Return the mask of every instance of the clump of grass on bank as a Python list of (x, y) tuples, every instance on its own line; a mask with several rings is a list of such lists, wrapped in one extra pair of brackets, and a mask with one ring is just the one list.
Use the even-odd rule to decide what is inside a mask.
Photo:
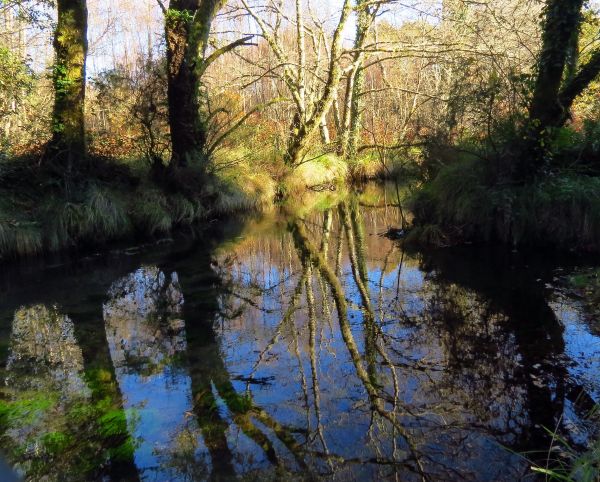
[(436, 244), (441, 238), (442, 244), (466, 241), (499, 241), (516, 245), (522, 244), (594, 251), (600, 250), (600, 177), (564, 173), (559, 176), (549, 176), (532, 184), (522, 185), (500, 185), (490, 181), (489, 168), (486, 161), (472, 159), (455, 163), (442, 169), (434, 180), (424, 185), (412, 200), (411, 204), (415, 217), (415, 227), (408, 241)]
[(298, 194), (308, 190), (322, 190), (332, 188), (344, 183), (348, 175), (348, 164), (337, 156), (333, 154), (326, 154), (315, 158), (305, 161), (288, 174), (284, 181), (286, 191), (290, 194)]
[(95, 246), (111, 241), (139, 236), (150, 237), (170, 232), (174, 227), (192, 224), (207, 217), (209, 213), (204, 207), (204, 194), (195, 196), (169, 193), (145, 178), (136, 178), (121, 165), (99, 162), (96, 168), (73, 181), (58, 177), (37, 164), (34, 159), (3, 161), (0, 167), (0, 259), (51, 252), (73, 247), (86, 246)]
[(372, 149), (360, 154), (356, 159), (352, 159), (348, 161), (349, 173), (350, 179), (355, 182), (363, 182), (371, 180), (401, 180), (414, 179), (420, 176), (419, 168), (423, 155), (422, 147), (414, 146), (395, 150), (382, 150)]
[(600, 269), (585, 269), (577, 272), (566, 279), (568, 288), (582, 300), (586, 308), (586, 311), (596, 319), (600, 317)]
[(233, 148), (226, 148), (218, 152), (214, 160), (213, 182), (208, 188), (208, 193), (215, 199), (211, 205), (211, 212), (217, 215), (224, 215), (242, 211), (263, 211), (271, 208), (276, 195), (276, 183), (269, 168), (274, 162), (269, 156), (268, 152), (257, 150), (253, 151), (243, 146)]
[(384, 177), (386, 167), (382, 162), (380, 157), (375, 151), (371, 151), (354, 159), (349, 161), (349, 174), (351, 179), (358, 182), (375, 179)]
[(572, 275), (569, 279), (570, 285), (574, 288), (584, 293), (591, 302), (600, 304), (600, 269), (592, 269), (594, 270), (589, 270)]

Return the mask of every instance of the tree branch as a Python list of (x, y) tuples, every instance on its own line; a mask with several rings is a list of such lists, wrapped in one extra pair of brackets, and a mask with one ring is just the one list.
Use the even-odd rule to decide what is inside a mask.
[(575, 75), (562, 89), (559, 95), (559, 101), (564, 110), (561, 125), (568, 120), (570, 114), (570, 110), (574, 101), (590, 84), (600, 73), (600, 47), (592, 55), (589, 61), (581, 67)]
[(254, 114), (263, 110), (274, 104), (288, 101), (291, 99), (283, 98), (276, 98), (272, 100), (254, 107), (229, 129), (215, 139), (215, 140), (208, 149), (208, 153), (211, 154), (215, 151), (220, 144), (249, 118)]
[(167, 13), (167, 9), (165, 5), (162, 0), (156, 0), (156, 1), (160, 8), (163, 14), (166, 15)]
[(238, 39), (233, 42), (215, 50), (207, 58), (203, 60), (198, 69), (198, 75), (201, 77), (212, 63), (220, 57), (225, 54), (231, 51), (239, 46), (250, 46), (255, 44), (248, 43), (252, 38), (253, 40), (254, 35), (248, 35), (248, 36)]

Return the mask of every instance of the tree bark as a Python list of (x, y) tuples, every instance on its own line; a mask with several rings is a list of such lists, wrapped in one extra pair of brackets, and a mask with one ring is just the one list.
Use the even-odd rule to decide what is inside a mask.
[(54, 38), (55, 61), (53, 75), (53, 82), (55, 97), (52, 124), (53, 137), (49, 146), (46, 157), (48, 161), (60, 165), (62, 169), (69, 171), (82, 166), (86, 158), (86, 148), (84, 114), (86, 82), (86, 60), (88, 48), (87, 35), (87, 6), (85, 0), (57, 0), (57, 25)]
[(342, 33), (352, 10), (350, 0), (345, 0), (343, 4), (339, 22), (334, 33), (332, 42), (328, 75), (321, 98), (317, 100), (311, 115), (305, 122), (301, 122), (297, 129), (293, 129), (288, 146), (287, 152), (284, 159), (286, 164), (291, 167), (295, 167), (301, 164), (303, 158), (309, 147), (310, 141), (312, 137), (319, 128), (323, 118), (329, 111), (334, 101), (342, 75), (342, 68), (340, 62), (340, 58), (342, 50)]
[(205, 69), (204, 65), (211, 25), (217, 13), (225, 4), (227, 0), (171, 0), (170, 7), (166, 10), (165, 31), (167, 46), (169, 119), (172, 143), (172, 167), (185, 167), (191, 159), (202, 159), (205, 155), (207, 136), (206, 126), (201, 115), (201, 78)]
[(559, 97), (559, 102), (562, 107), (562, 116), (558, 121), (557, 128), (563, 125), (570, 119), (570, 111), (576, 98), (583, 93), (586, 88), (589, 87), (590, 83), (600, 75), (600, 47), (592, 55), (589, 61), (578, 69), (564, 86), (561, 91)]
[(538, 63), (538, 71), (532, 99), (529, 110), (529, 119), (522, 140), (517, 141), (522, 144), (517, 150), (516, 162), (511, 176), (518, 182), (530, 182), (546, 170), (552, 155), (549, 149), (553, 128), (561, 127), (568, 117), (568, 108), (561, 103), (561, 87), (570, 60), (573, 56), (573, 38), (581, 25), (584, 0), (547, 0), (542, 35), (542, 48)]
[(585, 0), (549, 0), (546, 7), (545, 19), (542, 38), (543, 44), (539, 62), (538, 73), (533, 97), (530, 109), (530, 120), (537, 125), (536, 128), (541, 131), (551, 126), (557, 126), (564, 115), (564, 108), (559, 101), (559, 94), (570, 51), (571, 38), (578, 29), (582, 19), (581, 9)]
[(353, 57), (353, 68), (349, 78), (348, 87), (347, 113), (342, 138), (341, 154), (348, 159), (356, 157), (362, 128), (362, 117), (364, 106), (362, 95), (364, 88), (365, 80), (364, 57), (365, 59), (364, 47), (378, 8), (369, 6), (367, 0), (356, 0), (357, 14), (357, 21)]

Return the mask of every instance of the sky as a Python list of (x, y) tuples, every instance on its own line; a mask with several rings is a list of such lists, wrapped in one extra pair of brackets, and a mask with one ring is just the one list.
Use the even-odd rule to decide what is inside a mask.
[[(159, 52), (164, 44), (163, 25), (163, 16), (156, 0), (88, 0), (89, 19), (88, 34), (89, 43), (88, 68), (88, 75), (92, 77), (103, 71), (114, 67), (116, 61), (124, 61), (132, 62), (139, 52), (146, 54), (151, 48), (155, 54)], [(387, 12), (382, 18), (393, 24), (400, 24), (408, 20), (413, 20), (422, 15), (422, 11), (439, 12), (441, 0), (406, 0), (384, 8)], [(52, 28), (47, 28), (43, 30), (32, 28), (28, 30), (29, 54), (35, 61), (32, 65), (36, 71), (41, 71), (49, 65), (52, 59)], [(306, 5), (310, 4), (320, 17), (330, 19), (328, 24), (333, 28), (338, 19), (343, 0), (303, 0)], [(353, 17), (345, 27), (344, 36), (346, 42), (351, 42), (354, 36), (355, 22)], [(247, 31), (256, 32), (256, 27), (252, 27), (249, 21), (245, 21), (242, 28)], [(597, 9), (600, 5), (600, 0), (593, 0), (591, 5)], [(217, 30), (226, 30), (227, 26), (217, 25)], [(434, 22), (436, 16), (430, 16), (427, 20)], [(264, 0), (250, 0), (255, 3), (264, 3)]]

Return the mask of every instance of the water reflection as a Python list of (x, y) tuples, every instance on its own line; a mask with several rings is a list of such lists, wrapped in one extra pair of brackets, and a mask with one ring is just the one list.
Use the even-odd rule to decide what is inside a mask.
[(181, 317), (183, 298), (176, 272), (168, 276), (156, 267), (143, 267), (113, 284), (109, 291), (109, 301), (104, 304), (103, 315), (111, 358), (120, 390), (129, 415), (127, 421), (130, 432), (136, 441), (135, 462), (143, 480), (170, 480), (180, 475), (195, 477), (205, 474), (194, 469), (206, 467), (206, 451), (202, 444), (199, 428), (192, 415), (191, 381), (185, 365), (180, 362), (186, 348), (185, 325)]
[[(472, 249), (412, 254), (377, 234), (399, 221), (397, 209), (367, 199), (355, 196), (300, 218), (283, 215), (249, 221), (241, 235), (210, 247), (204, 242), (180, 250), (175, 246), (139, 263), (137, 268), (86, 299), (100, 300), (90, 315), (67, 316), (58, 309), (40, 305), (17, 311), (14, 317), (0, 414), (3, 448), (8, 443), (37, 449), (11, 453), (11, 461), (34, 480), (47, 473), (52, 481), (76, 473), (107, 480), (205, 480), (302, 478), (336, 480), (517, 480), (530, 474), (530, 464), (517, 454), (527, 452), (532, 459), (545, 459), (550, 440), (545, 427), (552, 428), (581, 448), (597, 433), (587, 414), (600, 397), (600, 339), (584, 321), (576, 305), (545, 286), (557, 265), (498, 250)], [(74, 458), (48, 447), (56, 431), (66, 435), (72, 448), (86, 438), (97, 450), (78, 448)], [(14, 413), (41, 397), (57, 399), (51, 409), (36, 409), (35, 423)], [(88, 404), (96, 408), (73, 424), (73, 408)], [(111, 437), (101, 422), (112, 413)], [(88, 465), (78, 473), (81, 460)]]
[[(300, 438), (306, 463), (318, 474), (344, 477), (459, 478), (510, 480), (526, 475), (529, 465), (509, 450), (531, 452), (531, 458), (542, 457), (550, 442), (545, 427), (560, 427), (565, 409), (564, 393), (568, 375), (563, 328), (539, 282), (519, 271), (506, 273), (506, 258), (492, 264), (485, 257), (469, 262), (469, 257), (455, 257), (455, 262), (421, 255), (412, 257), (391, 249), (388, 242), (373, 234), (385, 230), (384, 212), (371, 212), (364, 216), (356, 199), (331, 211), (288, 223), (291, 237), (284, 235), (270, 243), (250, 241), (236, 248), (233, 265), (228, 251), (220, 274), (234, 286), (233, 310), (221, 320), (221, 334), (231, 367), (240, 380), (270, 380), (267, 385), (245, 384), (255, 400), (304, 435)], [(598, 339), (586, 348), (599, 354)], [(243, 313), (238, 319), (230, 313)]]
[[(54, 306), (35, 305), (17, 310), (14, 318), (0, 406), (1, 438), (4, 450), (10, 458), (17, 473), (31, 480), (72, 480), (109, 474), (115, 467), (125, 477), (128, 473), (125, 462), (131, 449), (129, 437), (123, 429), (121, 412), (113, 406), (107, 393), (98, 396), (98, 376), (102, 377), (102, 373), (85, 373), (83, 354), (76, 337), (73, 321)], [(82, 437), (85, 432), (91, 432), (92, 436)]]
[(9, 357), (7, 365), (7, 385), (24, 390), (38, 390), (61, 391), (65, 396), (86, 395), (85, 384), (83, 378), (83, 356), (74, 335), (74, 325), (69, 317), (60, 313), (57, 307), (48, 307), (40, 305), (19, 309), (15, 314), (13, 322)]

